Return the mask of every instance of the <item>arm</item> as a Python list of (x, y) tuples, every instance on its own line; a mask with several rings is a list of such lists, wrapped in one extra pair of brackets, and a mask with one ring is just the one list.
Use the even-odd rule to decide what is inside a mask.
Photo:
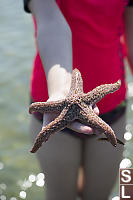
[[(69, 91), (71, 83), (72, 65), (72, 43), (71, 32), (69, 27), (66, 21), (55, 2), (55, 0), (29, 0), (29, 8), (36, 20), (37, 24), (37, 41), (41, 58), (44, 68), (46, 76), (48, 88), (49, 97), (49, 101), (58, 100), (62, 98), (65, 98)], [(68, 127), (75, 131), (88, 134), (92, 132), (91, 128), (80, 123), (75, 121)], [(44, 114), (43, 126), (45, 126), (57, 116), (48, 112)], [(94, 110), (98, 115), (99, 110), (95, 105)]]
[(131, 70), (131, 71), (133, 75), (133, 6), (131, 7), (127, 7), (125, 11), (124, 19), (125, 25), (125, 40), (127, 47), (127, 55)]
[(71, 32), (69, 27), (65, 19), (59, 9), (54, 0), (33, 0), (29, 1), (29, 8), (36, 20), (37, 24), (37, 41), (41, 58), (44, 68), (46, 76), (48, 88), (48, 91), (50, 99), (54, 97), (58, 97), (58, 99), (63, 98), (68, 93), (70, 86), (71, 81), (72, 63), (72, 49)]

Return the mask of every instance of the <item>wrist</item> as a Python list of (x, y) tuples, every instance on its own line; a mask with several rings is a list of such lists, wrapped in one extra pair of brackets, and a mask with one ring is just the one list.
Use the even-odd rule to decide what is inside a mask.
[(48, 89), (49, 99), (56, 100), (65, 99), (68, 94), (70, 89), (71, 83), (71, 70), (64, 67), (60, 67), (60, 65), (55, 65), (49, 72), (47, 79)]
[(56, 92), (50, 95), (49, 96), (48, 102), (49, 101), (57, 101), (58, 100), (65, 99), (69, 92), (69, 90), (67, 89), (61, 92)]

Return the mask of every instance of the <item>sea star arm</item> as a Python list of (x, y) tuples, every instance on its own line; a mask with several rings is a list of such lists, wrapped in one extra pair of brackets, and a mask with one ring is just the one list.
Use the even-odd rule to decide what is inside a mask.
[(107, 124), (99, 117), (95, 114), (92, 108), (87, 106), (88, 105), (82, 104), (81, 107), (81, 109), (79, 117), (79, 121), (91, 127), (99, 130), (104, 133), (113, 146), (116, 146), (117, 142), (116, 136), (115, 136), (114, 132), (111, 127)]
[(65, 128), (70, 122), (68, 118), (67, 111), (68, 113), (68, 109), (64, 108), (60, 115), (53, 121), (43, 128), (42, 129), (39, 134), (38, 134), (34, 144), (31, 150), (32, 153), (34, 153), (41, 147), (43, 142), (46, 142), (51, 135)]
[(32, 114), (34, 112), (38, 112), (42, 113), (47, 112), (54, 112), (52, 111), (57, 112), (61, 112), (63, 110), (64, 106), (64, 100), (57, 100), (59, 101), (44, 102), (36, 102), (31, 104), (29, 108), (29, 113)]
[(68, 97), (70, 97), (74, 95), (79, 93), (83, 93), (83, 81), (81, 75), (81, 74), (78, 69), (74, 69), (72, 73), (72, 77), (70, 90), (68, 94)]
[[(117, 139), (117, 143), (123, 145), (125, 145), (124, 142), (123, 142), (117, 138), (115, 139)], [(99, 141), (108, 141), (108, 138), (98, 138)]]
[(121, 84), (121, 82), (119, 79), (116, 83), (112, 84), (107, 84), (101, 85), (97, 87), (90, 92), (89, 92), (86, 94), (84, 94), (83, 99), (84, 102), (88, 104), (93, 104), (93, 105), (97, 103), (99, 101), (106, 95), (110, 93), (112, 93), (119, 89)]

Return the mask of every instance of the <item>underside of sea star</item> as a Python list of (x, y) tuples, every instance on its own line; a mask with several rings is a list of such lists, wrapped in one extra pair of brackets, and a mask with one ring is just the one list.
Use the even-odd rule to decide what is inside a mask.
[(51, 135), (63, 129), (69, 125), (72, 121), (77, 120), (85, 125), (89, 126), (92, 128), (98, 129), (98, 130), (106, 135), (107, 139), (114, 146), (118, 145), (117, 144), (117, 139), (111, 127), (106, 123), (97, 115), (95, 113), (92, 107), (106, 95), (114, 92), (120, 88), (121, 82), (120, 80), (112, 84), (107, 84), (101, 85), (97, 87), (91, 91), (87, 93), (83, 93), (83, 81), (80, 73), (78, 69), (74, 69), (72, 73), (72, 78), (70, 90), (66, 98), (61, 100), (48, 102), (36, 102), (31, 104), (29, 110), (30, 114), (34, 112), (38, 112), (42, 113), (49, 112), (58, 112), (59, 114), (57, 118), (56, 118), (47, 125), (43, 127), (39, 134), (38, 134), (34, 144), (31, 150), (32, 153), (36, 152), (41, 146), (43, 142), (46, 142)]

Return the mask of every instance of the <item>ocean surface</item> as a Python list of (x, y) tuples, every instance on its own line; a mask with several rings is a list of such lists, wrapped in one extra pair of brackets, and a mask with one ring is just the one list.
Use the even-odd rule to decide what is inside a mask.
[[(35, 200), (40, 200), (44, 199), (43, 194), (43, 186), (45, 189), (45, 174), (43, 174), (39, 166), (35, 155), (28, 152), (31, 147), (31, 141), (29, 135), (29, 116), (28, 112), (29, 100), (29, 83), (32, 64), (35, 53), (33, 24), (32, 23), (31, 15), (27, 14), (23, 11), (23, 6), (22, 1), (14, 0), (8, 0), (4, 1), (1, 1), (0, 6), (0, 80), (0, 200), (16, 200), (20, 199)], [(125, 137), (127, 141), (124, 153), (123, 166), (126, 167), (132, 167), (133, 159), (133, 141), (132, 137), (133, 131), (133, 80), (128, 69), (127, 70), (127, 77), (129, 90), (128, 95), (127, 122)], [(111, 199), (118, 196), (118, 180), (109, 199)]]

